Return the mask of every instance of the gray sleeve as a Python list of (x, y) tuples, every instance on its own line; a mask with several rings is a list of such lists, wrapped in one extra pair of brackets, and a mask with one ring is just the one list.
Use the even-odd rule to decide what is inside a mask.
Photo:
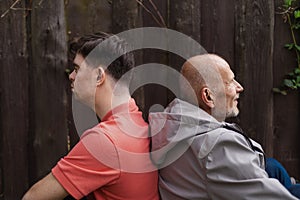
[(287, 200), (297, 199), (289, 193), (289, 191), (282, 186), (278, 180), (269, 178), (265, 170), (260, 167), (261, 165), (259, 156), (252, 150), (243, 136), (233, 132), (227, 132), (220, 135), (217, 142), (208, 155), (206, 160), (207, 180), (207, 188), (210, 198), (214, 200), (234, 199), (257, 200), (257, 199), (272, 200), (282, 199)]

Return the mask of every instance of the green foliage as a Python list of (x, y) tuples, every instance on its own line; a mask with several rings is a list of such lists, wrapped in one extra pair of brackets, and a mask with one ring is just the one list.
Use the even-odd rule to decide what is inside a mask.
[(284, 0), (284, 5), (283, 6), (284, 8), (288, 8), (292, 6), (292, 2), (296, 0)]
[(283, 4), (284, 8), (287, 8), (292, 7), (292, 3), (296, 1), (297, 0), (284, 0), (284, 6)]
[[(274, 88), (273, 91), (277, 93), (279, 93), (283, 95), (287, 95), (288, 90), (295, 90), (300, 89), (300, 45), (298, 45), (298, 41), (300, 33), (300, 0), (284, 0), (282, 7), (280, 7), (281, 11), (283, 11), (278, 14), (281, 14), (284, 20), (284, 22), (288, 22), (288, 23), (292, 38), (292, 42), (284, 45), (289, 51), (294, 52), (294, 53), (296, 57), (297, 65), (293, 71), (289, 73), (283, 81), (282, 85), (278, 88)], [(295, 37), (296, 34), (298, 38)]]
[(296, 19), (300, 18), (300, 10), (296, 10), (295, 12), (294, 10), (294, 15), (295, 19)]
[(70, 69), (65, 69), (65, 73), (68, 75), (70, 75), (71, 71)]

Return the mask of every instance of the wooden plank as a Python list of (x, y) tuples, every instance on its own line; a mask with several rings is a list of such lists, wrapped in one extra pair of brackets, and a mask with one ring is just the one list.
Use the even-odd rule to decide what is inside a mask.
[[(166, 24), (168, 23), (168, 0), (152, 0), (154, 7), (150, 1), (146, 0), (142, 2), (146, 8), (151, 12), (151, 14), (142, 7), (143, 27), (162, 27), (163, 21), (162, 23), (159, 14)], [(144, 92), (144, 99), (145, 103), (143, 113), (146, 119), (148, 118), (148, 114), (153, 107), (152, 106), (156, 105), (160, 105), (164, 107), (168, 104), (168, 92), (167, 88), (161, 85), (155, 84), (151, 84), (143, 86)], [(168, 65), (168, 56), (167, 52), (161, 50), (155, 49), (143, 49), (143, 63), (155, 63)], [(156, 12), (155, 6), (158, 10)], [(155, 21), (154, 16), (156, 19)], [(155, 82), (155, 80), (152, 81)]]
[[(274, 157), (278, 159), (287, 169), (291, 176), (300, 177), (299, 163), (300, 151), (298, 143), (300, 126), (299, 121), (300, 116), (299, 91), (295, 92), (295, 91), (285, 96), (274, 94)], [(295, 59), (295, 54), (283, 47), (286, 43), (290, 43), (292, 40), (288, 24), (284, 22), (282, 16), (276, 13), (275, 18), (274, 50), (274, 86), (276, 87), (280, 85), (286, 74), (293, 70), (293, 68), (297, 66)], [(275, 10), (279, 11), (278, 7), (284, 2), (281, 0), (275, 0)]]
[(187, 0), (185, 1), (175, 0), (171, 2), (170, 3), (170, 28), (171, 28), (178, 31), (183, 33), (191, 37), (195, 40), (199, 42), (200, 42), (200, 26), (201, 20), (200, 5), (200, 1), (196, 0)]
[(235, 13), (234, 6), (236, 2), (235, 0), (201, 0), (201, 43), (205, 49), (209, 52), (218, 54), (226, 60), (230, 65), (233, 70), (235, 70), (234, 55), (235, 57), (235, 41), (234, 37), (235, 33)]
[[(1, 145), (0, 156), (0, 199), (21, 199), (24, 192), (28, 187), (28, 153), (27, 149), (28, 135), (28, 88), (28, 56), (26, 46), (26, 26), (25, 11), (14, 11), (10, 10), (4, 17), (0, 19), (0, 44), (0, 64), (1, 68), (0, 79), (0, 131), (1, 135), (0, 140)], [(15, 2), (11, 0), (9, 1), (1, 1), (0, 6), (1, 14), (11, 6)], [(20, 1), (15, 7), (25, 8), (24, 1)]]
[(51, 169), (62, 156), (66, 154), (67, 150), (67, 135), (68, 131), (67, 126), (66, 96), (65, 85), (68, 81), (65, 73), (67, 58), (66, 29), (64, 7), (64, 2), (60, 0), (55, 0), (51, 1), (33, 1), (31, 19), (30, 23), (31, 29), (31, 44), (30, 87), (30, 141), (29, 145), (31, 149), (29, 158), (30, 180), (32, 184), (43, 176), (50, 172)]
[(87, 0), (83, 1), (68, 1), (68, 4), (66, 6), (66, 13), (67, 27), (68, 33), (70, 38), (81, 36), (84, 34), (97, 32), (98, 31), (111, 32), (112, 28), (112, 17), (111, 19), (112, 6), (109, 0)]
[(112, 32), (116, 34), (122, 31), (128, 30), (132, 28), (136, 28), (141, 26), (141, 17), (139, 8), (138, 3), (134, 0), (113, 0), (112, 3)]
[[(200, 35), (201, 13), (201, 6), (200, 1), (196, 0), (188, 0), (184, 1), (178, 0), (173, 0), (175, 1), (171, 1), (169, 6), (170, 12), (169, 10), (170, 16), (170, 28), (180, 32), (192, 38), (200, 43)], [(172, 58), (170, 59), (172, 67), (175, 67), (175, 69), (180, 70), (184, 60), (177, 58), (178, 59), (170, 57)], [(185, 49), (184, 49), (188, 54), (190, 47), (183, 44), (182, 43), (182, 48), (187, 48)]]
[[(243, 84), (245, 90), (242, 96), (240, 104), (241, 113), (240, 114), (241, 124), (243, 128), (248, 135), (262, 144), (268, 156), (273, 156), (273, 97), (272, 93), (273, 83), (273, 46), (274, 41), (273, 37), (274, 23), (274, 2), (266, 0), (244, 0), (238, 2), (236, 5), (237, 10), (236, 17), (237, 22), (236, 33), (236, 51), (239, 52), (236, 63), (238, 66), (238, 74), (241, 75), (240, 79)], [(238, 26), (242, 24), (242, 28)]]
[[(145, 0), (143, 2), (144, 8), (140, 6), (140, 8), (142, 12), (143, 26), (146, 27), (165, 27), (163, 26), (164, 24), (168, 25), (168, 1), (166, 0)], [(150, 13), (146, 10), (148, 10), (152, 13)], [(151, 2), (151, 1), (153, 2), (153, 6)], [(162, 21), (163, 19), (164, 23)], [(157, 11), (156, 9), (157, 7)]]

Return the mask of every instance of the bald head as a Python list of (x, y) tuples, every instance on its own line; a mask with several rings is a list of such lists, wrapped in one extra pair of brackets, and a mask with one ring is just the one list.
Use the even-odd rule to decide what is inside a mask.
[[(222, 58), (214, 54), (206, 54), (193, 57), (186, 61), (183, 66), (181, 72), (186, 81), (191, 85), (186, 88), (183, 83), (183, 91), (185, 98), (190, 102), (195, 104), (195, 100), (197, 102), (198, 106), (210, 114), (217, 118), (220, 114), (225, 116), (226, 109), (224, 109), (227, 105), (230, 100), (227, 96), (231, 96), (235, 99), (239, 98), (238, 97), (238, 93), (242, 91), (243, 89), (239, 83), (234, 80), (234, 75), (230, 68), (228, 63)], [(191, 87), (193, 91), (186, 89)]]
[(230, 67), (229, 66), (229, 65), (224, 59), (217, 55), (213, 54), (205, 54), (201, 55), (198, 55), (191, 58), (186, 61), (183, 66), (181, 72), (183, 76), (192, 81), (193, 80), (188, 78), (195, 78), (195, 73), (197, 74), (198, 78), (200, 78), (202, 82), (204, 79), (199, 77), (206, 75), (212, 75), (209, 73), (213, 73), (213, 75), (214, 75), (224, 68)]
[(187, 80), (194, 91), (189, 91), (183, 90), (189, 93), (194, 92), (197, 97), (198, 104), (202, 109), (204, 106), (203, 101), (199, 95), (202, 89), (206, 87), (210, 88), (210, 90), (215, 91), (217, 87), (222, 81), (220, 74), (220, 69), (227, 66), (229, 67), (228, 63), (220, 57), (214, 54), (206, 54), (202, 55), (198, 55), (191, 58), (185, 62), (181, 70), (181, 72), (185, 79)]

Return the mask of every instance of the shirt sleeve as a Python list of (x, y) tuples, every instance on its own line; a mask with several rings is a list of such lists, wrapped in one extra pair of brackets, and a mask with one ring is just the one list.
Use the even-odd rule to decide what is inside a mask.
[(85, 133), (84, 134), (78, 144), (70, 151), (68, 155), (61, 159), (52, 170), (53, 174), (58, 181), (74, 198), (79, 199), (98, 189), (105, 185), (105, 186), (116, 183), (120, 175), (118, 154), (112, 141), (105, 135), (97, 131), (91, 129), (91, 130)]
[(207, 188), (210, 198), (215, 200), (232, 199), (243, 199), (252, 200), (257, 199), (272, 200), (283, 199), (288, 200), (297, 199), (290, 194), (280, 183), (278, 180), (269, 178), (265, 170), (261, 168), (261, 161), (259, 157), (251, 148), (248, 143), (242, 135), (232, 132), (226, 132), (219, 137), (218, 140), (212, 150), (208, 155), (206, 164), (207, 176)]

